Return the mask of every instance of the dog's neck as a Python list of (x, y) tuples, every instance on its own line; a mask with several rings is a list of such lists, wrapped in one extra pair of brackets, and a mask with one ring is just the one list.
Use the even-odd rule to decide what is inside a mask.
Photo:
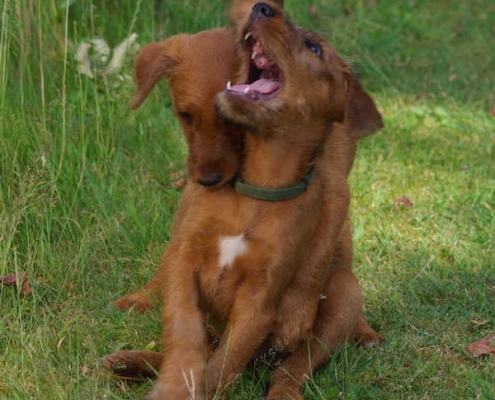
[(296, 184), (305, 178), (314, 165), (315, 159), (315, 151), (310, 151), (304, 146), (297, 146), (293, 144), (284, 142), (274, 137), (261, 137), (255, 134), (247, 134), (245, 140), (245, 157), (241, 171), (241, 177), (250, 183), (261, 187), (274, 188), (285, 188)]

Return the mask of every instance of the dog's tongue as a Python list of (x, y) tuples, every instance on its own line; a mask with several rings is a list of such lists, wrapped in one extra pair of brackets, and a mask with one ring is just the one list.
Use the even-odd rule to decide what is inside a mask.
[(270, 94), (276, 91), (280, 88), (280, 82), (267, 79), (260, 79), (250, 84), (232, 85), (231, 90), (242, 93), (257, 92), (263, 94)]

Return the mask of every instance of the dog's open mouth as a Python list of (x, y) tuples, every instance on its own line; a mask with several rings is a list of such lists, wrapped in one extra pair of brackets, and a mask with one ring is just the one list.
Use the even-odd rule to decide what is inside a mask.
[(246, 83), (233, 85), (230, 82), (226, 85), (228, 90), (244, 95), (248, 98), (255, 101), (260, 100), (269, 100), (275, 98), (280, 92), (282, 88), (282, 82), (280, 69), (265, 51), (262, 45), (252, 32), (248, 30), (245, 35), (244, 39), (250, 51), (249, 69)]

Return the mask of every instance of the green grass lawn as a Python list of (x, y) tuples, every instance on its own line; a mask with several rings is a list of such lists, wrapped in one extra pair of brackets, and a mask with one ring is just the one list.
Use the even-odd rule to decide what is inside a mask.
[[(102, 355), (121, 349), (160, 348), (160, 319), (158, 310), (145, 315), (118, 312), (111, 301), (145, 283), (159, 262), (180, 193), (173, 190), (171, 173), (184, 167), (186, 151), (165, 85), (154, 93), (138, 112), (130, 112), (127, 107), (132, 90), (132, 60), (126, 62), (119, 76), (92, 79), (78, 73), (74, 56), (81, 41), (101, 37), (113, 48), (135, 31), (141, 45), (180, 32), (191, 32), (223, 25), (225, 1), (0, 0), (0, 276), (26, 271), (34, 294), (23, 297), (15, 287), (0, 286), (0, 399), (140, 399), (152, 385), (127, 385), (114, 380), (97, 366)], [(475, 340), (495, 335), (495, 88), (495, 2), (491, 0), (396, 0), (287, 0), (287, 9), (300, 25), (325, 32), (339, 52), (352, 61), (383, 114), (386, 127), (361, 145), (352, 176), (355, 270), (364, 287), (367, 316), (388, 341), (372, 351), (348, 346), (339, 350), (328, 367), (316, 375), (305, 391), (307, 400), (340, 399), (495, 399), (495, 356), (471, 359), (464, 348)], [(244, 376), (233, 395), (234, 400), (261, 398), (267, 374), (263, 371), (258, 377)], [(405, 195), (415, 206), (394, 209), (394, 201)]]

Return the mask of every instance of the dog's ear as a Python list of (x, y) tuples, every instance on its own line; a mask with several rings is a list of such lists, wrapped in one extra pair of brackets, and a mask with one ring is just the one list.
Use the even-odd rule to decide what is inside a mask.
[(148, 95), (160, 78), (170, 76), (177, 63), (177, 52), (179, 47), (179, 43), (181, 35), (176, 35), (164, 41), (156, 43), (152, 43), (144, 47), (137, 56), (135, 64), (135, 75), (137, 86), (136, 92), (131, 102), (130, 107), (132, 109), (138, 108)]
[(345, 113), (345, 120), (349, 126), (351, 134), (359, 138), (369, 135), (383, 127), (382, 117), (374, 102), (367, 92), (362, 87), (357, 77), (353, 72), (349, 72), (347, 78), (347, 103)]

